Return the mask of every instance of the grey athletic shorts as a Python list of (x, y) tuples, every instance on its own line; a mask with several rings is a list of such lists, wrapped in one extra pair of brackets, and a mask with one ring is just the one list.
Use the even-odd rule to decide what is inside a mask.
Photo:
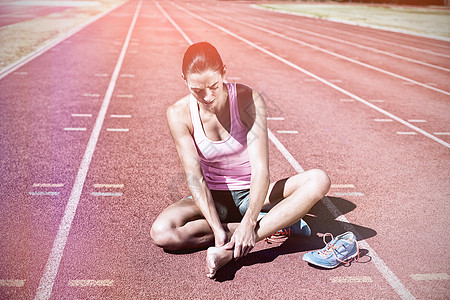
[[(221, 222), (226, 223), (233, 223), (240, 222), (248, 208), (249, 202), (249, 197), (250, 189), (245, 189), (243, 190), (237, 190), (233, 191), (223, 190), (210, 190)], [(193, 198), (190, 195), (189, 198)]]

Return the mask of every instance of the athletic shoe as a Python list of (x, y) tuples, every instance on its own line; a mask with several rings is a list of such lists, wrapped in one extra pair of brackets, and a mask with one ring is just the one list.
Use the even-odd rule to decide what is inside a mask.
[[(323, 240), (326, 246), (320, 250), (309, 252), (303, 255), (303, 260), (315, 265), (325, 268), (332, 268), (336, 267), (340, 264), (350, 262), (354, 258), (358, 256), (359, 259), (359, 247), (355, 235), (351, 232), (346, 232), (346, 233), (339, 235), (334, 239), (331, 233), (327, 233), (323, 236)], [(326, 243), (326, 236), (331, 236), (332, 240), (328, 243)]]
[[(274, 242), (281, 239), (289, 237), (307, 237), (311, 235), (311, 230), (307, 223), (302, 219), (299, 220), (299, 221), (288, 227), (280, 230), (265, 239), (265, 241), (269, 243)], [(267, 214), (268, 213), (262, 212), (261, 212), (258, 218), (258, 220), (262, 219), (263, 216)]]

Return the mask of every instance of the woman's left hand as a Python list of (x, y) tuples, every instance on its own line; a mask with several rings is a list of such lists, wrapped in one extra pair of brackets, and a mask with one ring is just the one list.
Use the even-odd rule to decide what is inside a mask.
[(234, 253), (233, 258), (239, 258), (245, 256), (250, 252), (255, 245), (256, 238), (255, 231), (253, 226), (247, 225), (245, 223), (241, 223), (237, 228), (233, 234), (230, 241), (224, 247), (224, 249), (230, 250), (234, 248)]

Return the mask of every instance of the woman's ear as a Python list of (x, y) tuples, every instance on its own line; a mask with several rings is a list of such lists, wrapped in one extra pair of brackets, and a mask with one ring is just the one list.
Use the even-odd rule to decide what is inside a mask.
[(225, 64), (223, 67), (222, 75), (225, 79), (227, 71), (226, 66)]
[(181, 72), (181, 76), (187, 86), (187, 80), (184, 74), (182, 73)]

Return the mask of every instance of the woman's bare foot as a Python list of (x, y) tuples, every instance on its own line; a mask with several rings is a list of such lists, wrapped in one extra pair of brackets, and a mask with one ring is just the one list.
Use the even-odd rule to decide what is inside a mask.
[(233, 250), (226, 250), (222, 248), (213, 247), (209, 247), (207, 251), (206, 262), (206, 274), (208, 278), (214, 278), (216, 274), (217, 270), (218, 270), (233, 259)]

